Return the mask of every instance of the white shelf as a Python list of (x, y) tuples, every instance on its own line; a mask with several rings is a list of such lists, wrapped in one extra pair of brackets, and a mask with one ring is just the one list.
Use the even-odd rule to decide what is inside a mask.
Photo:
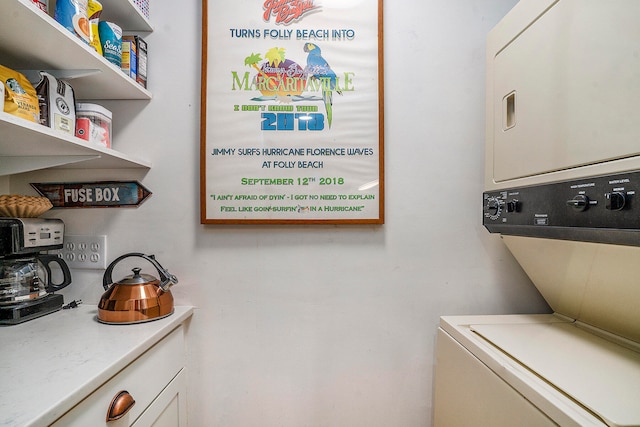
[[(0, 26), (0, 60), (4, 66), (17, 70), (88, 70), (90, 75), (70, 81), (77, 99), (151, 99), (151, 93), (126, 75), (117, 67), (98, 54), (92, 48), (62, 26), (51, 17), (38, 9), (30, 0), (3, 0), (0, 6), (0, 12), (6, 18)], [(124, 22), (146, 20), (129, 0), (119, 0), (110, 2), (119, 6), (113, 13), (129, 16), (129, 20)], [(123, 23), (123, 29), (130, 30)]]
[(124, 154), (112, 149), (80, 139), (38, 124), (4, 113), (0, 113), (0, 176), (8, 175), (53, 167), (76, 168), (114, 169), (127, 168), (151, 168), (151, 163)]
[(153, 28), (149, 21), (139, 10), (132, 0), (111, 0), (109, 1), (103, 1), (103, 11), (101, 12), (100, 19), (107, 21), (114, 22), (127, 32), (152, 32)]
[[(0, 0), (0, 12), (5, 18), (0, 26), (0, 64), (24, 72), (34, 84), (40, 70), (46, 70), (59, 77), (69, 80), (77, 100), (119, 99), (124, 100), (149, 100), (153, 97), (149, 91), (124, 74), (120, 69), (106, 60), (80, 39), (63, 27), (50, 16), (38, 9), (31, 0)], [(99, 169), (150, 168), (150, 163), (49, 128), (0, 111), (0, 176), (50, 168), (94, 168)], [(128, 32), (152, 32), (151, 25), (131, 0), (109, 0), (101, 17), (115, 22)]]

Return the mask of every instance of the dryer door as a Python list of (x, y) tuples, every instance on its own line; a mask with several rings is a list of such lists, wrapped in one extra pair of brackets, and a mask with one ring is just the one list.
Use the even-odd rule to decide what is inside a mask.
[(488, 93), (488, 120), (493, 120), (493, 180), (498, 182), (610, 160), (639, 155), (640, 147), (637, 142), (640, 125), (637, 102), (640, 97), (640, 56), (637, 51), (640, 38), (640, 2), (635, 0), (597, 1), (573, 0), (560, 0), (527, 27), (491, 59), (493, 70), (493, 93)]

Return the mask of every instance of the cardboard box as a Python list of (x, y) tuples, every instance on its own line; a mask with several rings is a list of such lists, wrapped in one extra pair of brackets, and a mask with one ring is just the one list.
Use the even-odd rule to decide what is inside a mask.
[(122, 53), (121, 70), (127, 75), (136, 81), (137, 75), (137, 49), (135, 40), (130, 40), (123, 37), (122, 46)]
[(123, 37), (123, 41), (131, 41), (135, 42), (136, 52), (136, 80), (139, 84), (145, 88), (147, 88), (147, 44), (145, 40), (137, 35), (127, 35)]

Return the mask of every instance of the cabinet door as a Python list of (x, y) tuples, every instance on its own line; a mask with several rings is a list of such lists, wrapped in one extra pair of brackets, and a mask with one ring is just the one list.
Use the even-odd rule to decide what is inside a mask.
[(639, 155), (638, 137), (637, 101), (640, 96), (639, 74), (640, 60), (637, 50), (637, 41), (640, 37), (640, 28), (637, 24), (640, 13), (640, 2), (633, 0), (622, 0), (611, 2), (565, 0), (557, 2), (501, 50), (493, 60), (494, 71), (492, 101), (494, 129), (492, 145), (494, 158), (493, 178), (497, 183), (541, 173), (565, 170), (606, 160), (626, 158)]
[[(181, 325), (145, 353), (92, 393), (56, 422), (52, 427), (95, 427), (99, 426), (110, 427), (123, 427), (131, 425), (136, 422), (148, 407), (153, 404), (175, 379), (185, 366), (183, 326)], [(123, 390), (127, 391), (136, 401), (132, 408), (122, 418), (110, 422), (106, 422), (106, 415), (113, 397)], [(142, 426), (147, 424), (138, 424)]]
[(186, 396), (186, 378), (184, 368), (141, 415), (131, 427), (187, 427)]

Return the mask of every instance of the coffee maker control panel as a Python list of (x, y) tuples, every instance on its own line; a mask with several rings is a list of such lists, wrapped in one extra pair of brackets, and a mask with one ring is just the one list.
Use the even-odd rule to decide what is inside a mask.
[(23, 254), (58, 249), (63, 248), (64, 225), (63, 221), (58, 219), (38, 218), (0, 218), (0, 256), (5, 256)]

